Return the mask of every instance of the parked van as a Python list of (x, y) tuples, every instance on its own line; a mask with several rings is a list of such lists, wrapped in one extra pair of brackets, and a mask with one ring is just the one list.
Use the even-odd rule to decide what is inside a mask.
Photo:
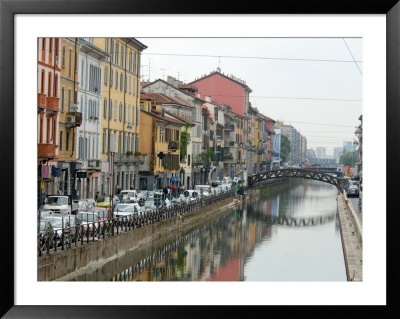
[(210, 196), (211, 194), (211, 186), (209, 185), (196, 185), (194, 188), (194, 190), (198, 192), (200, 195), (200, 197)]

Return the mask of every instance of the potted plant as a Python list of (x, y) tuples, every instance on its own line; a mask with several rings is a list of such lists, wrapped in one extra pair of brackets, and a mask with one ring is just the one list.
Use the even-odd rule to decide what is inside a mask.
[(127, 151), (126, 154), (127, 157), (129, 157), (133, 155), (133, 152), (131, 151)]

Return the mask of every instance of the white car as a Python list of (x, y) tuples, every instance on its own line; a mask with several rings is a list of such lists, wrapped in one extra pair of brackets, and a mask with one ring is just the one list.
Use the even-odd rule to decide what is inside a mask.
[(96, 230), (99, 226), (100, 217), (98, 213), (92, 212), (79, 212), (77, 215), (77, 216), (81, 222), (81, 226), (82, 225), (84, 230), (86, 230), (89, 224), (89, 230), (90, 232), (93, 231), (93, 224)]
[(193, 190), (185, 190), (183, 194), (185, 198), (186, 201), (191, 201), (195, 200), (199, 198), (199, 195), (197, 191)]
[(222, 189), (223, 192), (227, 192), (231, 190), (232, 189), (232, 185), (230, 184), (222, 184), (218, 186)]
[(138, 192), (135, 190), (122, 190), (118, 195), (119, 198), (132, 200), (137, 201), (138, 196)]
[(114, 214), (114, 218), (117, 218), (126, 216), (130, 216), (136, 214), (143, 213), (141, 212), (145, 211), (145, 207), (141, 207), (138, 203), (120, 203), (116, 205), (116, 206), (113, 213)]
[(203, 197), (210, 196), (211, 194), (211, 186), (209, 185), (196, 185), (194, 188), (194, 190), (198, 192), (202, 198)]

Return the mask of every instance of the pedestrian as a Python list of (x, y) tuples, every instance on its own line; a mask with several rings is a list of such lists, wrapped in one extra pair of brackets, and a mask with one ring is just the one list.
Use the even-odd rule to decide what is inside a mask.
[(133, 190), (133, 186), (131, 184), (130, 186), (130, 190)]
[(95, 197), (95, 201), (97, 201), (97, 199), (98, 199), (100, 195), (99, 191), (97, 191)]

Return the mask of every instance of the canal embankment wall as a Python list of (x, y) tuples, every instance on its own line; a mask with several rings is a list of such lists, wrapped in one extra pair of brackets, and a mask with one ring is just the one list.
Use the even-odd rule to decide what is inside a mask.
[(347, 281), (362, 281), (362, 227), (357, 214), (351, 206), (345, 193), (338, 192), (337, 198), (338, 208), (338, 212), (343, 250), (346, 269)]
[[(235, 207), (239, 207), (240, 203), (237, 197), (230, 197), (199, 209), (185, 214), (172, 217), (153, 224), (147, 225), (141, 228), (134, 229), (117, 235), (99, 239), (86, 245), (73, 247), (69, 249), (55, 252), (51, 254), (38, 258), (38, 281), (45, 281), (60, 280), (65, 281), (69, 280), (84, 281), (98, 280), (99, 277), (103, 278), (104, 274), (98, 273), (116, 273), (128, 267), (128, 263), (134, 263), (139, 261), (151, 253), (163, 248), (163, 245), (174, 240), (210, 223), (219, 218), (231, 212)], [(121, 255), (130, 254), (130, 258), (119, 258)]]

